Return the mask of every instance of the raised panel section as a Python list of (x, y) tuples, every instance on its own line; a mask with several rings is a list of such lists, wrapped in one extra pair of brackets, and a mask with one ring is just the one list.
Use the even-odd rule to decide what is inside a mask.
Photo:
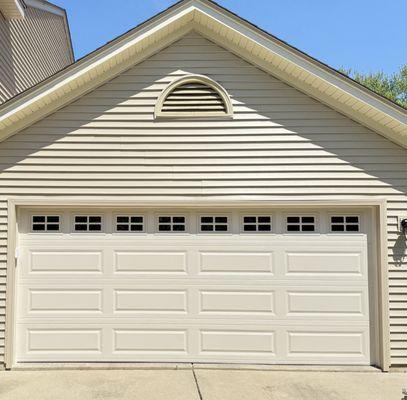
[(332, 314), (338, 316), (358, 315), (359, 316), (363, 315), (363, 292), (342, 292), (308, 291), (301, 291), (297, 292), (288, 292), (288, 315), (307, 315), (311, 316), (317, 314)]
[(93, 252), (87, 251), (31, 251), (31, 272), (63, 273), (64, 272), (78, 273), (87, 272), (101, 272), (102, 268), (102, 252), (97, 251)]
[(200, 271), (205, 273), (245, 273), (249, 274), (258, 273), (267, 273), (271, 274), (273, 270), (272, 259), (272, 253), (268, 252), (200, 252)]
[(201, 313), (252, 313), (256, 314), (260, 313), (265, 314), (272, 314), (274, 309), (274, 293), (269, 291), (268, 292), (262, 291), (212, 291), (206, 290), (201, 292)]
[(124, 251), (117, 251), (115, 254), (115, 264), (117, 272), (151, 273), (186, 273), (186, 252), (146, 252)]
[(70, 352), (101, 352), (101, 330), (79, 329), (78, 330), (72, 329), (27, 329), (28, 341), (28, 352), (45, 352), (49, 353)]
[(361, 253), (351, 253), (317, 252), (289, 252), (287, 255), (287, 275), (327, 275), (331, 274), (340, 275), (362, 275), (362, 257)]
[(30, 298), (29, 311), (34, 312), (38, 311), (43, 312), (49, 311), (50, 312), (102, 312), (102, 290), (68, 290), (62, 289), (60, 290), (30, 290)]
[(257, 353), (273, 355), (274, 353), (274, 332), (252, 331), (239, 331), (203, 330), (201, 333), (201, 352), (204, 353)]
[(129, 329), (127, 330), (116, 330), (114, 333), (114, 351), (119, 352), (161, 352), (184, 353), (187, 351), (187, 332), (184, 330), (157, 330), (159, 329), (143, 330)]
[(186, 291), (180, 291), (170, 290), (166, 291), (156, 290), (117, 290), (115, 293), (116, 300), (115, 311), (124, 312), (164, 312), (168, 313), (177, 312), (186, 313), (187, 307)]
[(349, 355), (360, 356), (364, 355), (365, 343), (364, 332), (310, 332), (288, 332), (288, 349), (289, 355), (302, 356), (345, 356)]

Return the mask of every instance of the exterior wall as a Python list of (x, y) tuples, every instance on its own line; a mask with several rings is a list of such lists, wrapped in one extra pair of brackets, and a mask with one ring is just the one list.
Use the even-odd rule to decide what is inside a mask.
[[(14, 195), (39, 196), (71, 196), (75, 198), (94, 196), (105, 198), (120, 195), (127, 200), (148, 196), (164, 195), (173, 197), (186, 196), (197, 198), (204, 196), (232, 199), (298, 200), (311, 198), (340, 200), (357, 196), (384, 197), (388, 200), (388, 266), (390, 275), (392, 364), (407, 364), (407, 264), (404, 258), (406, 242), (397, 230), (397, 216), (407, 214), (406, 177), (407, 151), (265, 73), (205, 39), (193, 33), (59, 111), (1, 143), (0, 196), (2, 283), (6, 282), (7, 198)], [(204, 74), (220, 83), (231, 95), (235, 113), (232, 120), (193, 121), (167, 120), (153, 121), (154, 105), (161, 91), (173, 79), (188, 73)], [(4, 307), (4, 285), (0, 295)]]
[(0, 104), (17, 93), (13, 69), (13, 60), (10, 34), (9, 23), (0, 12)]
[(38, 83), (73, 62), (71, 54), (69, 34), (66, 30), (64, 18), (58, 15), (32, 7), (27, 7), (24, 19), (7, 20), (0, 14), (0, 104), (8, 99)]

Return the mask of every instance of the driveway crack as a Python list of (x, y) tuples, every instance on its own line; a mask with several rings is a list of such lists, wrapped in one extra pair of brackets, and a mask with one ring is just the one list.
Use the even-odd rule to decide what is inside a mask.
[(203, 398), (199, 384), (195, 371), (193, 362), (192, 364), (192, 371), (193, 375), (197, 390), (198, 394), (200, 400), (203, 400)]

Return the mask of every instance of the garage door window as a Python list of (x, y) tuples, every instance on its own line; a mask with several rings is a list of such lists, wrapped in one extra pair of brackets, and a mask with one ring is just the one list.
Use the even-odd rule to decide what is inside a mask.
[(139, 215), (119, 215), (121, 216), (116, 216), (116, 231), (119, 232), (143, 232), (144, 230), (144, 217)]
[(287, 216), (286, 221), (286, 228), (287, 232), (315, 232), (315, 217), (313, 216)]
[(185, 232), (186, 228), (186, 220), (185, 216), (159, 216), (158, 219), (158, 228), (159, 232)]
[(229, 224), (228, 217), (226, 216), (206, 216), (206, 215), (200, 217), (200, 232), (204, 233), (211, 232), (228, 232), (229, 228), (228, 229)]
[(243, 231), (246, 232), (271, 232), (272, 230), (272, 220), (271, 216), (259, 216), (249, 215), (243, 217)]
[(341, 216), (335, 215), (337, 216), (331, 216), (331, 231), (334, 232), (359, 232), (360, 230), (360, 224), (359, 217), (357, 216)]
[(60, 230), (60, 217), (55, 215), (36, 215), (32, 216), (32, 231), (35, 232), (56, 232)]
[(74, 223), (75, 221), (74, 228), (75, 232), (97, 232), (102, 230), (102, 217), (100, 216), (94, 216), (78, 215), (74, 217)]

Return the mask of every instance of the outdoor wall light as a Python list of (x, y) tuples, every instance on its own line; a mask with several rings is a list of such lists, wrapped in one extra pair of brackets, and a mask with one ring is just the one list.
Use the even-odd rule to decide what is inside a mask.
[(401, 230), (405, 237), (406, 236), (407, 238), (407, 218), (403, 218), (405, 219), (402, 219), (400, 224)]

